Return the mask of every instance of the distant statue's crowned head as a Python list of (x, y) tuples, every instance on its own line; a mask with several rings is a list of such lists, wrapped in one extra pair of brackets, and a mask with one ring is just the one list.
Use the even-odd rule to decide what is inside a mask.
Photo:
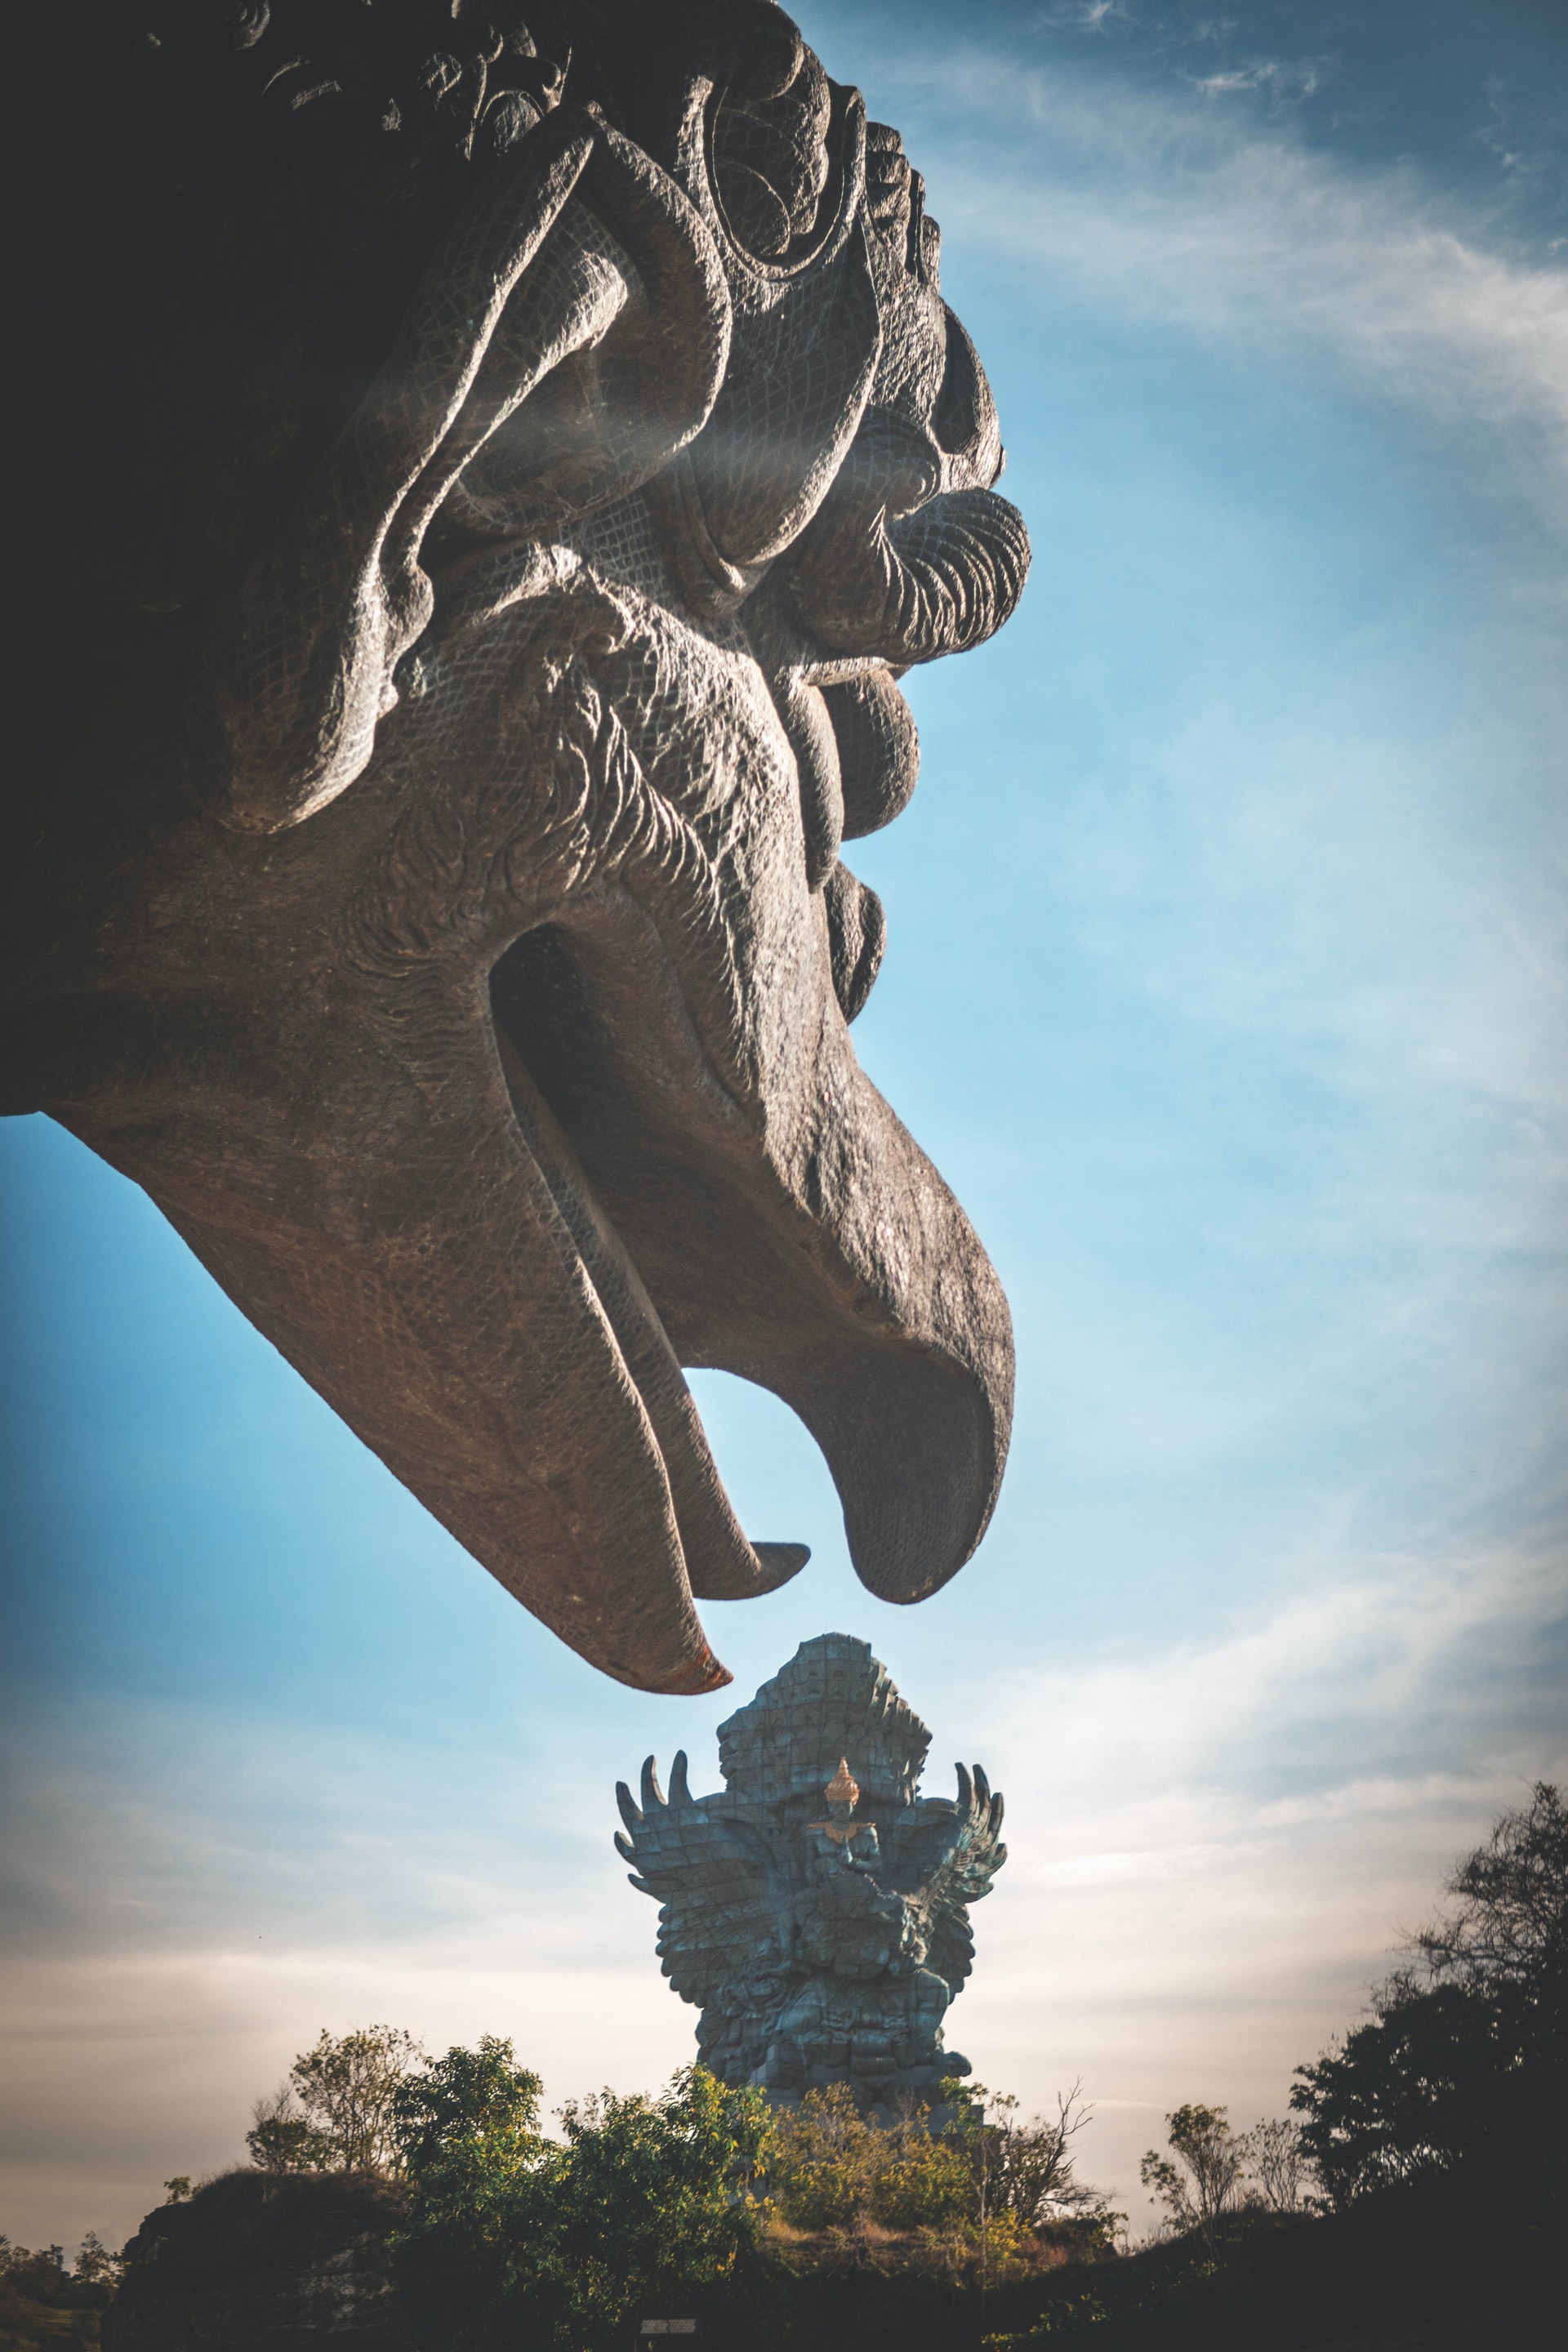
[[(703, 2010), (697, 2038), (701, 2061), (731, 2084), (756, 2084), (783, 2097), (847, 2083), (860, 2105), (891, 2114), (938, 2096), (942, 2079), (970, 2072), (968, 2060), (944, 2046), (942, 2019), (971, 1971), (973, 1948), (968, 1916), (1007, 1857), (1000, 1834), (1004, 1804), (980, 1768), (957, 1767), (957, 1800), (921, 1796), (919, 1782), (930, 1736), (865, 1643), (838, 1633), (803, 1643), (795, 1657), (719, 1730), (724, 1790), (693, 1799), (684, 1754), (676, 1756), (666, 1801), (651, 1757), (644, 1764), (639, 1803), (624, 1782), (616, 1789), (624, 1826), (616, 1845), (634, 1867), (633, 1885), (660, 1900), (659, 1955), (676, 1991)], [(853, 1819), (862, 1791), (847, 1762), (852, 1744), (879, 1823)], [(824, 1785), (822, 1775), (836, 1750), (838, 1769)], [(831, 1819), (816, 1819), (825, 1796)]]

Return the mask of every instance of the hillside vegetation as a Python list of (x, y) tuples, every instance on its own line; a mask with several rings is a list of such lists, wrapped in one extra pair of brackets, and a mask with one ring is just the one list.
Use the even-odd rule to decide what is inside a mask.
[(1119, 2212), (1075, 2171), (1073, 2140), (1089, 2116), (1076, 2084), (1049, 2118), (1021, 2119), (1015, 2101), (952, 2081), (939, 2108), (872, 2124), (841, 2087), (783, 2111), (692, 2066), (655, 2096), (604, 2094), (542, 2118), (540, 2078), (498, 2037), (432, 2058), (392, 2027), (321, 2038), (256, 2111), (247, 2139), (253, 2163), (196, 2189), (182, 2179), (117, 2258), (89, 2238), (70, 2276), (58, 2255), (0, 2246), (0, 2352), (98, 2343), (110, 2352), (298, 2352), (321, 2341), (366, 2352), (616, 2352), (649, 2316), (698, 2318), (711, 2352), (1005, 2352), (1079, 2344), (1101, 2352), (1472, 2352), (1544, 2342), (1568, 2231), (1568, 2165), (1560, 2127), (1568, 2074), (1568, 1812), (1545, 1782), (1449, 1875), (1446, 1906), (1336, 2045), (1298, 2071), (1289, 2116), (1236, 2131), (1224, 2109), (1194, 2101), (1173, 2111), (1141, 2174), (1165, 2215), (1157, 2238), (1129, 2252)]

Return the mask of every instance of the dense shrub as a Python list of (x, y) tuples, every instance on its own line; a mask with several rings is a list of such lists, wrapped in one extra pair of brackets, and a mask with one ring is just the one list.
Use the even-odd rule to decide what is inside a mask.
[(342, 2352), (412, 2352), (390, 2280), (387, 2242), (402, 2210), (401, 2187), (372, 2174), (331, 2172), (286, 2179), (241, 2168), (205, 2184), (188, 2198), (163, 2204), (150, 2214), (124, 2250), (123, 2281), (102, 2326), (106, 2352), (281, 2352), (330, 2335)]
[(942, 2227), (971, 2219), (974, 2205), (970, 2167), (962, 2145), (932, 2137), (923, 2108), (889, 2128), (880, 2128), (862, 2117), (847, 2084), (806, 2093), (798, 2106), (775, 2116), (767, 2161), (767, 2191), (780, 2219), (793, 2231), (812, 2233), (860, 2227), (869, 2221), (893, 2231)]
[(1018, 2121), (1016, 2102), (955, 2081), (946, 2084), (935, 2129), (930, 2109), (918, 2105), (889, 2124), (874, 2124), (862, 2116), (847, 2084), (806, 2093), (798, 2105), (775, 2114), (767, 2171), (768, 2200), (788, 2228), (805, 2232), (860, 2228), (870, 2222), (891, 2231), (995, 2227), (999, 2242), (1013, 2245), (1070, 2218), (1099, 2226), (1110, 2220), (1099, 2191), (1076, 2179), (1068, 2142), (1092, 2112), (1078, 2102), (1078, 2086), (1059, 2102), (1057, 2120)]
[(768, 2108), (760, 2093), (729, 2089), (699, 2066), (682, 2070), (658, 2098), (608, 2094), (563, 2108), (564, 2142), (546, 2138), (538, 2125), (539, 2078), (516, 2064), (510, 2043), (488, 2037), (476, 2052), (454, 2048), (402, 2087), (397, 2121), (409, 2189), (408, 2216), (394, 2244), (395, 2270), (422, 2347), (467, 2352), (521, 2344), (567, 2352), (595, 2352), (620, 2341), (639, 2312), (679, 2305), (736, 2282), (756, 2252), (756, 2209), (747, 2192), (770, 2134)]

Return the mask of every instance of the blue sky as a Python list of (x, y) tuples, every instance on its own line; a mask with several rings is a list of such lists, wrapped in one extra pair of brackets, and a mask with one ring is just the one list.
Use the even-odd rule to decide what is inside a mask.
[(775, 1402), (714, 1375), (696, 1381), (717, 1454), (749, 1529), (814, 1545), (805, 1574), (766, 1602), (708, 1612), (736, 1689), (703, 1702), (655, 1701), (595, 1678), (469, 1562), (237, 1315), (143, 1198), (42, 1119), (0, 1129), (11, 1255), (6, 1905), (0, 2227), (25, 2242), (129, 2230), (170, 2175), (234, 2160), (251, 2103), (320, 2027), (388, 2017), (431, 2042), (508, 2032), (557, 2094), (653, 2082), (689, 2053), (691, 2020), (657, 1974), (652, 1906), (627, 1888), (609, 1844), (615, 1778), (682, 1744), (712, 1786), (716, 1724), (810, 1633), (866, 1635), (934, 1729), (933, 1770), (978, 1756), (1008, 1794), (1012, 1859), (977, 1919), (979, 1967), (949, 2029), (988, 2082), (1042, 2103), (1077, 2074), (1100, 2104), (1083, 2162), (1137, 2213), (1136, 2157), (1179, 2098), (1227, 2100), (1240, 2123), (1282, 2110), (1290, 2071), (1351, 2016), (1446, 1864), (1533, 1775), (1568, 1769), (1563, 1692), (1568, 778), (1568, 240), (1562, 110), (1568, 31), (1545, 5), (1114, 6), (867, 5), (801, 12), (828, 68), (902, 128), (944, 229), (944, 284), (991, 370), (1036, 566), (1020, 614), (994, 645), (911, 680), (925, 765), (907, 816), (851, 855), (889, 909), (889, 961), (856, 1037), (864, 1062), (963, 1198), (1005, 1277), (1019, 1332), (1019, 1419), (1001, 1510), (977, 1560), (937, 1600), (908, 1612), (872, 1601), (847, 1570), (833, 1493), (807, 1437)]

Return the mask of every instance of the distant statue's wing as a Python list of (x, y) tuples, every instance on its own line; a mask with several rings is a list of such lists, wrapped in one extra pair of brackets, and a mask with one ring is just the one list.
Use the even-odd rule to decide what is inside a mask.
[(658, 1947), (663, 1972), (684, 2000), (702, 2008), (716, 2000), (733, 1975), (736, 1951), (765, 1954), (777, 1940), (778, 1918), (764, 1863), (754, 1844), (689, 1792), (686, 1755), (679, 1751), (672, 1763), (668, 1800), (660, 1791), (653, 1757), (642, 1767), (640, 1807), (625, 1782), (617, 1784), (617, 1801), (626, 1828), (614, 1841), (624, 1858), (634, 1864), (631, 1884), (661, 1903)]
[(958, 1801), (921, 1800), (895, 1831), (891, 1872), (898, 1887), (926, 1920), (929, 1966), (956, 1992), (971, 1971), (974, 1944), (967, 1918), (968, 1906), (984, 1896), (1007, 1854), (999, 1836), (1004, 1810), (1001, 1793), (992, 1793), (984, 1771), (976, 1764), (972, 1774), (961, 1763), (957, 1766)]

